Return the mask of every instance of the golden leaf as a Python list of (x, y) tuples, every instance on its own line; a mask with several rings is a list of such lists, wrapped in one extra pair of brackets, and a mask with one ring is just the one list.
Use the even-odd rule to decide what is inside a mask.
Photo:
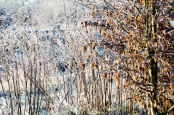
[(80, 65), (82, 69), (83, 71), (85, 68), (85, 64), (83, 63)]
[(92, 42), (93, 49), (94, 48), (98, 45), (97, 44), (96, 42)]
[(143, 20), (143, 16), (142, 15), (138, 15), (137, 17), (137, 21), (142, 22)]
[(91, 13), (91, 17), (92, 15), (94, 18), (95, 14), (95, 12), (94, 9)]
[(87, 51), (87, 47), (86, 46), (82, 46), (82, 51), (86, 52)]
[(129, 85), (129, 80), (126, 80), (125, 87), (128, 87)]
[(144, 5), (145, 5), (145, 0), (140, 0), (141, 4)]
[(138, 102), (140, 99), (140, 97), (139, 96), (135, 96), (133, 99), (134, 102)]
[(170, 87), (172, 89), (174, 89), (174, 86), (171, 82)]
[(117, 63), (118, 65), (121, 64), (121, 59), (119, 59), (121, 58), (117, 59)]
[(171, 107), (172, 105), (170, 101), (168, 100), (166, 100), (167, 107)]
[(108, 39), (112, 38), (111, 37), (109, 33), (108, 34), (107, 32), (105, 37)]
[(114, 19), (117, 19), (119, 14), (117, 13), (119, 12), (115, 12), (114, 15)]
[(106, 79), (106, 84), (108, 84), (108, 80), (109, 81), (107, 77)]
[(165, 98), (164, 96), (160, 97), (162, 98), (162, 102), (164, 103), (166, 99)]
[(112, 15), (113, 12), (110, 10), (106, 13), (109, 15)]
[(125, 37), (125, 40), (128, 41), (129, 41), (129, 37)]
[(116, 83), (117, 81), (118, 86), (120, 86), (120, 80), (119, 75), (118, 73), (115, 77)]
[(123, 21), (123, 22), (126, 26), (127, 21), (125, 18)]
[(143, 43), (142, 44), (143, 47), (147, 47), (147, 45), (145, 42)]
[(97, 65), (93, 60), (91, 64), (93, 69), (95, 67), (98, 68), (98, 66)]
[(111, 37), (113, 42), (115, 40), (115, 36), (113, 35)]
[(101, 34), (104, 38), (106, 35), (105, 31), (102, 31)]
[(143, 100), (142, 99), (141, 104), (144, 108), (145, 104), (145, 101)]
[(112, 19), (108, 18), (107, 19), (108, 24), (112, 25), (113, 23)]
[(130, 33), (130, 35), (134, 36), (132, 35), (134, 35), (134, 31), (131, 30)]

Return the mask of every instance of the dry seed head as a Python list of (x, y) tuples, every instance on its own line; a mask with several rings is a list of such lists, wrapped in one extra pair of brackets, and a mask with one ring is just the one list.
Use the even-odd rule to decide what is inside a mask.
[(105, 73), (101, 76), (105, 79), (107, 78), (107, 73)]

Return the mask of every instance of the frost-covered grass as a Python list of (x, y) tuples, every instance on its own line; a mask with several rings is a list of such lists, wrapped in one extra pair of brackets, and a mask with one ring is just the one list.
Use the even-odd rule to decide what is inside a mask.
[(65, 39), (65, 32), (68, 28), (66, 26), (67, 22), (75, 21), (78, 17), (73, 17), (77, 7), (73, 6), (71, 8), (71, 1), (61, 1), (46, 1), (39, 3), (35, 3), (22, 6), (15, 4), (19, 7), (15, 7), (11, 8), (10, 4), (3, 3), (5, 7), (0, 7), (0, 57), (0, 100), (0, 114), (6, 113), (13, 114), (46, 114), (50, 113), (54, 114), (58, 114), (64, 111), (75, 111), (75, 101), (73, 95), (68, 94), (70, 93), (74, 94), (74, 88), (70, 79), (69, 74), (67, 67), (68, 53), (68, 45)]

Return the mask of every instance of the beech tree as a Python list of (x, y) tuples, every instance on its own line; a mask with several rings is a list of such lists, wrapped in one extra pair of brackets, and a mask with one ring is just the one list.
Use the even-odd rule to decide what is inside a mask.
[[(89, 1), (77, 1), (81, 4), (84, 4), (91, 9), (91, 19), (87, 20), (83, 22), (84, 27), (84, 31), (86, 31), (87, 38), (86, 42), (89, 43), (82, 48), (86, 51), (86, 47), (91, 47), (94, 51), (94, 55), (98, 55), (101, 59), (104, 65), (108, 65), (107, 67), (110, 71), (102, 75), (106, 80), (112, 84), (112, 77), (116, 80), (118, 88), (123, 85), (124, 89), (131, 92), (127, 98), (132, 102), (130, 106), (130, 113), (134, 115), (133, 106), (136, 103), (141, 104), (146, 112), (146, 114), (172, 114), (174, 109), (174, 98), (173, 100), (174, 92), (173, 88), (174, 76), (174, 35), (173, 28), (170, 23), (174, 18), (173, 14), (174, 12), (174, 2), (171, 0), (164, 1), (150, 0), (135, 0), (121, 1), (105, 0), (101, 2)], [(94, 63), (92, 60), (92, 67), (98, 67), (102, 64), (99, 62), (95, 62), (97, 56), (93, 56)], [(101, 57), (96, 49), (97, 48), (101, 47), (104, 49), (104, 53), (105, 57)], [(106, 52), (110, 51), (115, 55), (115, 59), (111, 60), (112, 55)], [(93, 34), (99, 32), (101, 36), (99, 37), (93, 36)], [(105, 85), (105, 90), (109, 90), (107, 85)], [(110, 77), (106, 76), (109, 72)], [(99, 69), (99, 73), (103, 70)], [(98, 39), (102, 38), (102, 40)], [(99, 63), (96, 65), (94, 64)]]

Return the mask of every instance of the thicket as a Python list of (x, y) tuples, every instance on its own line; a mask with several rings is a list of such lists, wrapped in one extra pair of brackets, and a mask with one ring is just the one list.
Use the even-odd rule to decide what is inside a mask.
[[(44, 9), (47, 3), (41, 5), (36, 7), (23, 7), (23, 9), (16, 10), (7, 16), (3, 13), (0, 25), (0, 41), (0, 70), (1, 106), (0, 104), (2, 114), (53, 114), (113, 114), (117, 115), (122, 114), (141, 114), (158, 115), (173, 114), (174, 108), (174, 33), (174, 27), (171, 26), (171, 21), (174, 20), (174, 1), (170, 0), (161, 1), (155, 0), (114, 1), (114, 0), (93, 1), (77, 0), (74, 5), (72, 13), (68, 14), (71, 5), (62, 7), (65, 12), (58, 12), (65, 17), (60, 18), (66, 22), (66, 30), (62, 29), (57, 20), (60, 15), (56, 14), (57, 10), (56, 2), (50, 3), (50, 10)], [(79, 5), (85, 10), (86, 14), (74, 9)], [(7, 25), (7, 18), (12, 19)], [(90, 15), (87, 14), (90, 10)]]
[[(174, 96), (173, 86), (174, 74), (173, 70), (174, 64), (174, 35), (173, 28), (170, 23), (174, 18), (173, 14), (174, 12), (174, 2), (169, 0), (168, 1), (146, 0), (122, 1), (106, 0), (99, 2), (82, 1), (78, 3), (87, 5), (85, 6), (91, 9), (91, 18), (83, 22), (85, 33), (81, 33), (81, 37), (87, 42), (82, 47), (83, 53), (79, 54), (82, 71), (81, 74), (83, 89), (89, 106), (88, 111), (94, 110), (101, 111), (114, 111), (115, 107), (118, 114), (125, 114), (124, 108), (128, 109), (129, 114), (135, 114), (136, 103), (139, 109), (142, 105), (142, 114), (173, 114), (174, 107), (173, 94)], [(89, 78), (93, 85), (86, 85)], [(89, 73), (89, 68), (91, 68), (90, 73), (93, 73), (90, 75), (85, 75), (85, 72)]]

